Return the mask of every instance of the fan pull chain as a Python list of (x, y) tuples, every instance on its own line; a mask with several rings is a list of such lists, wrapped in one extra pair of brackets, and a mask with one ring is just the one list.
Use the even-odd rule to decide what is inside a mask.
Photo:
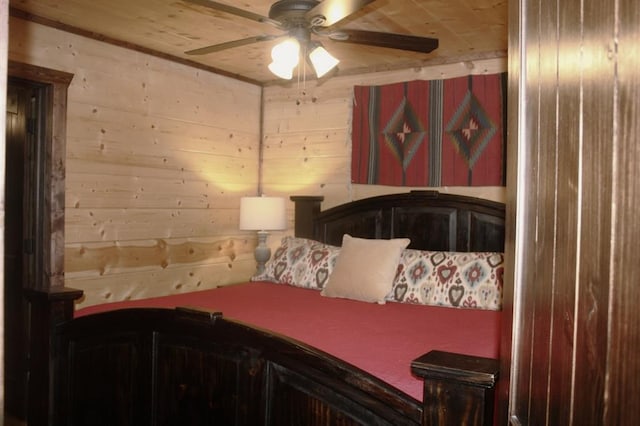
[[(306, 60), (302, 59), (302, 90), (300, 90), (300, 85), (301, 75), (300, 66), (297, 67), (297, 82), (298, 98), (296, 101), (296, 105), (302, 104), (301, 95), (303, 99), (306, 94)], [(304, 54), (301, 58), (307, 58), (307, 50), (306, 52), (307, 47), (305, 45), (304, 50)]]

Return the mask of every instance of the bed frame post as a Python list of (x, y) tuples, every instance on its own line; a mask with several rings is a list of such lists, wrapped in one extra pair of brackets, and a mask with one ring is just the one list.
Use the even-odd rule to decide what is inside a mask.
[(423, 411), (422, 425), (493, 425), (493, 416), (495, 400), (495, 387), (498, 376), (499, 366), (499, 360), (439, 351), (432, 351), (412, 361), (412, 372), (424, 380)]
[(62, 287), (45, 290), (26, 289), (25, 294), (29, 307), (28, 368), (29, 373), (27, 421), (29, 425), (50, 425), (53, 418), (53, 396), (54, 340), (55, 327), (59, 324), (73, 319), (74, 311), (74, 302), (82, 296), (83, 292), (80, 290)]
[(314, 220), (321, 210), (321, 203), (325, 198), (322, 196), (291, 196), (290, 199), (294, 202), (295, 208), (295, 237), (314, 239), (315, 235), (314, 224)]

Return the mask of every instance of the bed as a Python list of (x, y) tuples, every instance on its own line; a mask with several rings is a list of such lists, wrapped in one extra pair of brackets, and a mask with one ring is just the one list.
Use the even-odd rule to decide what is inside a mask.
[[(44, 292), (30, 291), (31, 335), (30, 424), (151, 424), (155, 425), (244, 424), (390, 424), (492, 424), (498, 367), (500, 322), (500, 294), (483, 286), (467, 298), (459, 282), (444, 288), (413, 287), (406, 282), (416, 274), (416, 259), (445, 256), (447, 265), (475, 255), (490, 263), (493, 286), (500, 290), (504, 241), (504, 205), (490, 201), (424, 190), (365, 199), (321, 211), (321, 197), (291, 197), (295, 204), (295, 235), (284, 238), (263, 275), (250, 282), (202, 292), (92, 307), (74, 313), (73, 302), (82, 292), (64, 288)], [(330, 287), (345, 268), (344, 257), (354, 244), (399, 241), (408, 236), (394, 263), (393, 286), (378, 303), (351, 300), (350, 296), (330, 294)], [(299, 251), (306, 247), (310, 262), (305, 270), (278, 262)], [(310, 253), (324, 252), (325, 271)]]

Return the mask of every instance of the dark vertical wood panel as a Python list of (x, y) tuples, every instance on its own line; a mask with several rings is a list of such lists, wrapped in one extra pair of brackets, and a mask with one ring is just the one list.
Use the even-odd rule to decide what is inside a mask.
[[(536, 281), (536, 252), (529, 249), (529, 243), (536, 240), (536, 229), (535, 222), (537, 198), (536, 187), (538, 165), (539, 137), (538, 119), (540, 102), (539, 83), (539, 62), (540, 12), (539, 6), (536, 2), (512, 1), (519, 4), (521, 8), (518, 32), (515, 36), (517, 40), (522, 30), (524, 44), (520, 46), (521, 74), (517, 78), (521, 79), (517, 93), (521, 101), (518, 119), (518, 132), (526, 133), (528, 144), (518, 143), (518, 158), (516, 159), (517, 205), (518, 236), (519, 242), (516, 264), (520, 274), (516, 279), (516, 284)], [(512, 413), (525, 425), (530, 417), (531, 385), (532, 376), (531, 371), (533, 366), (534, 328), (530, 326), (535, 320), (535, 287), (518, 285), (515, 297), (517, 301), (514, 322), (515, 331), (513, 373), (512, 393), (519, 397), (513, 400)], [(523, 89), (527, 92), (527, 97), (520, 97), (519, 93)], [(516, 138), (520, 139), (520, 135), (516, 134)]]
[(556, 13), (557, 41), (549, 40), (548, 49), (556, 52), (555, 56), (556, 69), (550, 72), (557, 73), (557, 83), (553, 90), (557, 96), (557, 116), (543, 120), (543, 125), (553, 128), (557, 133), (551, 149), (557, 150), (556, 171), (557, 178), (554, 190), (556, 209), (553, 220), (548, 230), (553, 236), (555, 250), (546, 253), (546, 262), (553, 264), (554, 273), (553, 286), (547, 289), (553, 296), (550, 336), (551, 344), (548, 359), (550, 366), (547, 389), (554, 389), (547, 397), (547, 407), (546, 420), (548, 424), (569, 424), (571, 415), (573, 369), (575, 317), (574, 313), (576, 276), (579, 204), (579, 163), (581, 124), (579, 119), (581, 98), (580, 90), (581, 78), (581, 1), (554, 1), (548, 2), (547, 7)]
[[(519, 58), (526, 77), (517, 95), (528, 110), (518, 118), (519, 179), (517, 183), (518, 235), (515, 245), (520, 251), (515, 293), (514, 361), (510, 414), (516, 424), (635, 424), (640, 414), (640, 356), (640, 326), (638, 241), (640, 230), (637, 212), (640, 201), (640, 71), (640, 57), (638, 49), (640, 10), (637, 0), (619, 0), (615, 3), (545, 0), (514, 0), (510, 3), (525, 9), (528, 23), (515, 29), (511, 22), (511, 35), (522, 36), (524, 54)], [(552, 32), (555, 12), (557, 16), (557, 40)], [(534, 100), (541, 106), (539, 111), (531, 110)], [(522, 70), (510, 66), (510, 74)], [(552, 98), (557, 93), (557, 112)], [(550, 280), (548, 264), (553, 264)], [(555, 158), (555, 170), (549, 164)]]
[(500, 363), (500, 373), (497, 388), (498, 405), (496, 414), (497, 424), (503, 424), (507, 422), (509, 417), (510, 393), (511, 384), (518, 382), (512, 375), (511, 368), (518, 365), (519, 357), (512, 354), (514, 340), (513, 335), (519, 333), (521, 329), (516, 322), (514, 300), (515, 296), (516, 268), (517, 251), (516, 242), (516, 224), (518, 216), (518, 197), (517, 184), (519, 173), (518, 161), (520, 150), (518, 143), (518, 128), (520, 107), (519, 98), (519, 81), (521, 74), (519, 32), (520, 14), (521, 10), (519, 2), (511, 1), (508, 8), (509, 12), (509, 30), (508, 60), (507, 125), (506, 174), (507, 178), (505, 222), (505, 265), (503, 295), (503, 308), (501, 334)]
[[(5, 94), (7, 90), (7, 71), (8, 35), (8, 0), (0, 0), (0, 93), (4, 93), (0, 97), (0, 116), (6, 116), (6, 101)], [(0, 177), (5, 175), (6, 158), (5, 153), (6, 141), (4, 136), (0, 136)], [(0, 215), (4, 217), (6, 204), (4, 196), (5, 188), (5, 183), (4, 176), (0, 180)], [(5, 239), (4, 235), (5, 229), (4, 219), (0, 223), (0, 256), (4, 258), (4, 250)], [(3, 330), (5, 325), (4, 316), (5, 315), (4, 308), (5, 302), (4, 295), (4, 291), (0, 291), (0, 320)], [(5, 288), (4, 266), (0, 268), (0, 287)], [(5, 345), (3, 339), (0, 342), (0, 359), (5, 359)], [(6, 120), (0, 120), (0, 135), (4, 135), (6, 130)], [(4, 403), (0, 407), (0, 419), (5, 417)], [(0, 366), (0, 377), (5, 378), (5, 366)], [(4, 388), (0, 388), (0, 399), (4, 400), (5, 396), (5, 392)]]
[[(527, 424), (529, 416), (528, 410), (530, 395), (530, 379), (532, 328), (526, 325), (532, 323), (532, 311), (527, 303), (530, 299), (529, 288), (523, 285), (534, 268), (527, 266), (533, 264), (531, 251), (526, 250), (526, 242), (531, 239), (533, 219), (532, 210), (526, 208), (531, 202), (531, 194), (529, 190), (533, 186), (528, 178), (536, 165), (531, 163), (537, 146), (533, 143), (523, 143), (529, 140), (528, 135), (536, 129), (531, 124), (531, 114), (537, 112), (535, 68), (532, 63), (536, 56), (531, 54), (537, 44), (538, 29), (537, 10), (524, 0), (511, 0), (508, 5), (509, 13), (509, 76), (508, 155), (506, 253), (507, 261), (509, 254), (509, 243), (513, 237), (513, 278), (514, 282), (511, 361), (510, 366), (509, 401), (508, 416), (514, 424)], [(504, 352), (501, 356), (501, 367), (504, 367)], [(530, 49), (528, 43), (532, 44)]]
[[(565, 399), (562, 395), (552, 401), (545, 393), (554, 377), (554, 369), (560, 364), (564, 364), (564, 358), (554, 359), (555, 348), (553, 343), (555, 339), (554, 328), (558, 310), (557, 287), (563, 283), (557, 279), (558, 265), (553, 260), (558, 252), (564, 249), (560, 240), (556, 238), (558, 211), (563, 200), (569, 201), (577, 198), (565, 188), (567, 176), (563, 174), (568, 171), (560, 166), (569, 147), (576, 144), (572, 139), (576, 133), (571, 122), (562, 127), (558, 125), (566, 106), (559, 102), (558, 93), (563, 88), (569, 92), (575, 87), (576, 81), (562, 81), (563, 77), (559, 55), (546, 54), (557, 50), (558, 39), (563, 37), (559, 25), (563, 18), (561, 8), (556, 0), (546, 0), (540, 4), (540, 42), (539, 46), (540, 60), (539, 82), (540, 100), (539, 108), (538, 169), (536, 180), (537, 205), (536, 224), (537, 229), (535, 243), (529, 247), (536, 252), (536, 279), (530, 283), (535, 293), (535, 320), (533, 350), (531, 419), (548, 419), (549, 406)], [(564, 383), (571, 370), (567, 369), (560, 379)], [(568, 233), (575, 232), (575, 226), (564, 228)], [(571, 348), (563, 355), (571, 361)]]
[[(615, 74), (615, 60), (608, 50), (614, 48), (613, 41), (615, 22), (611, 4), (600, 2), (584, 2), (581, 26), (582, 33), (581, 48), (581, 82), (582, 110), (580, 116), (582, 120), (581, 151), (573, 163), (581, 164), (580, 192), (581, 196), (579, 248), (579, 258), (576, 287), (577, 299), (575, 315), (577, 319), (575, 339), (575, 377), (574, 400), (572, 419), (574, 424), (587, 424), (600, 423), (603, 415), (607, 349), (607, 321), (611, 235), (611, 187), (612, 147), (614, 123), (613, 108)], [(574, 271), (567, 271), (567, 279)]]
[(23, 230), (24, 154), (28, 117), (27, 113), (31, 91), (27, 86), (8, 80), (7, 93), (10, 105), (16, 107), (6, 113), (6, 143), (4, 151), (6, 162), (4, 178), (6, 186), (3, 193), (6, 207), (4, 220), (5, 230), (4, 235), (5, 239), (3, 260), (5, 285), (4, 290), (5, 313), (4, 320), (7, 326), (4, 330), (5, 356), (4, 360), (5, 372), (5, 408), (8, 413), (22, 419), (26, 417), (26, 388), (27, 378), (26, 353), (25, 312), (23, 296)]
[(618, 42), (616, 59), (617, 83), (616, 113), (617, 130), (612, 148), (614, 154), (611, 167), (613, 178), (612, 200), (614, 204), (614, 217), (612, 257), (612, 272), (609, 283), (611, 299), (609, 317), (610, 329), (605, 398), (605, 424), (612, 425), (635, 424), (640, 416), (640, 356), (640, 310), (637, 305), (640, 298), (640, 279), (639, 250), (640, 222), (637, 217), (640, 204), (640, 88), (640, 58), (638, 41), (640, 37), (640, 3), (636, 0), (617, 0), (618, 9)]

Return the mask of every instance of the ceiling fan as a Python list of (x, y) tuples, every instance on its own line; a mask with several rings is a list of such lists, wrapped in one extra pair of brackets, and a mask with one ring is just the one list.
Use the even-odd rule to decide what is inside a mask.
[(279, 77), (291, 79), (294, 68), (298, 65), (301, 52), (312, 64), (319, 78), (335, 67), (339, 61), (327, 52), (319, 41), (313, 40), (311, 35), (328, 38), (334, 41), (397, 49), (425, 53), (429, 53), (438, 47), (438, 39), (410, 35), (349, 29), (334, 29), (333, 25), (356, 12), (375, 0), (279, 0), (272, 4), (267, 17), (229, 5), (209, 0), (185, 0), (192, 3), (259, 22), (272, 25), (284, 31), (282, 35), (258, 35), (187, 51), (187, 55), (203, 55), (253, 43), (267, 41), (286, 36), (284, 41), (273, 48), (272, 53), (273, 61), (268, 68)]

